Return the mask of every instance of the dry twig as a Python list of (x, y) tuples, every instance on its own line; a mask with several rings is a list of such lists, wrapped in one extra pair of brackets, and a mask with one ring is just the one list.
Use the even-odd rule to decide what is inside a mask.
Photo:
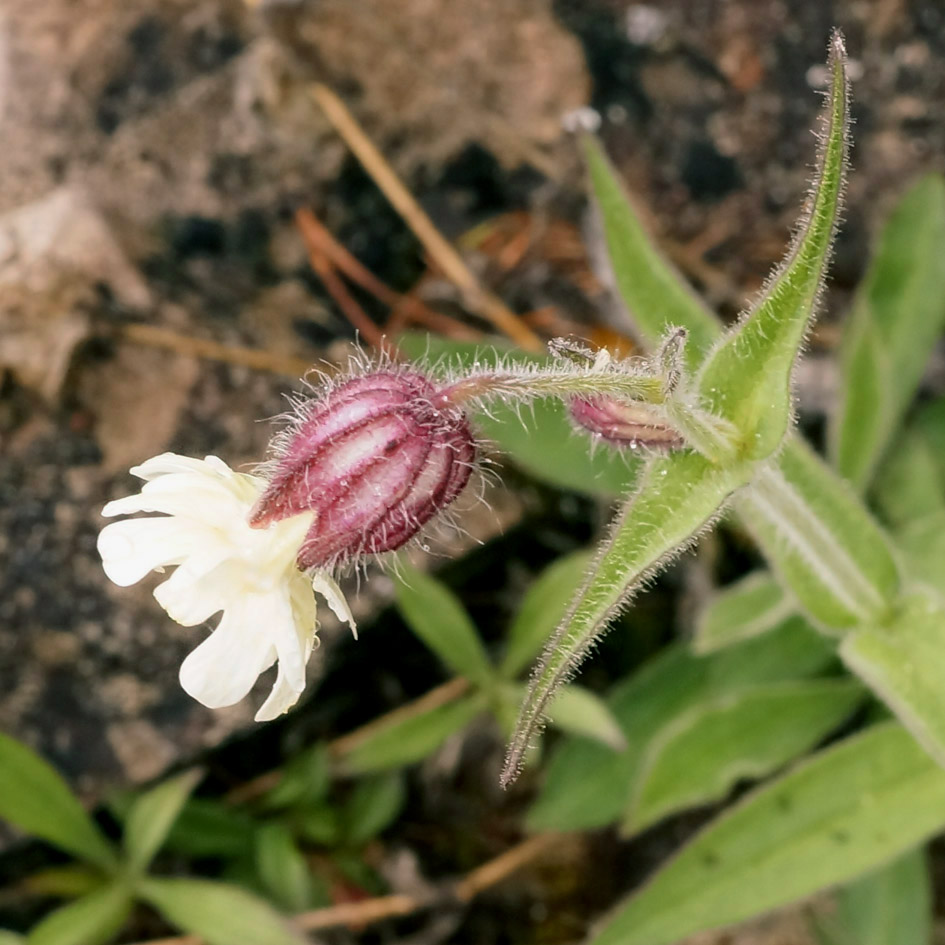
[(118, 329), (118, 335), (122, 340), (151, 347), (161, 348), (189, 356), (244, 366), (254, 369), (299, 378), (312, 368), (312, 361), (243, 346), (232, 345), (194, 337), (161, 327), (142, 323), (129, 323)]
[(525, 349), (535, 351), (544, 349), (541, 340), (496, 296), (483, 287), (457, 251), (442, 235), (387, 161), (366, 134), (343, 102), (332, 90), (322, 83), (314, 83), (310, 86), (312, 95), (331, 123), (355, 154), (368, 173), (421, 242), (444, 275), (463, 293), (464, 303)]
[(309, 256), (312, 267), (322, 281), (326, 289), (351, 324), (365, 341), (379, 349), (385, 348), (395, 355), (392, 343), (386, 341), (382, 332), (364, 311), (339, 277), (330, 259), (318, 249), (309, 245)]
[[(328, 258), (334, 266), (353, 282), (372, 294), (391, 309), (449, 337), (477, 340), (482, 335), (473, 329), (432, 309), (412, 294), (400, 294), (375, 276), (348, 251), (315, 216), (311, 209), (301, 208), (296, 212), (295, 219), (310, 254), (319, 253)], [(394, 337), (388, 323), (388, 337)]]

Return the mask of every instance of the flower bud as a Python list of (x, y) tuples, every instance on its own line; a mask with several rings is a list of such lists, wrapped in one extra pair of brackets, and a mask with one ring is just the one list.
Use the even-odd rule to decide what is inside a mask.
[(284, 439), (271, 479), (250, 515), (250, 525), (258, 528), (307, 511), (316, 513), (297, 557), (299, 568), (326, 567), (355, 560), (360, 556), (394, 550), (404, 545), (459, 495), (469, 479), (476, 452), (474, 437), (462, 409), (450, 405), (434, 408), (435, 385), (421, 373), (385, 370), (354, 378), (332, 389), (325, 397), (311, 406)]
[(570, 404), (571, 418), (580, 428), (615, 446), (632, 448), (645, 447), (668, 450), (681, 447), (684, 441), (678, 433), (646, 407), (605, 396), (597, 396), (586, 398), (573, 398)]

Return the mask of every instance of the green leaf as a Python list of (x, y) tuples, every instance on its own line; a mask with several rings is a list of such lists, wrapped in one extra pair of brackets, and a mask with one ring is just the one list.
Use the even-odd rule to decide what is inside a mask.
[(513, 738), (503, 774), (505, 783), (515, 776), (529, 744), (555, 691), (570, 677), (596, 639), (603, 633), (608, 622), (641, 583), (693, 540), (696, 535), (714, 519), (729, 495), (750, 477), (750, 467), (741, 464), (723, 470), (696, 453), (680, 452), (654, 459), (647, 468), (638, 491), (625, 506), (590, 571), (590, 575), (558, 631), (550, 639), (536, 671)]
[(6, 735), (0, 734), (0, 816), (27, 833), (38, 837), (80, 858), (109, 869), (115, 865), (115, 855), (112, 847), (90, 818), (61, 776), (29, 748)]
[(339, 766), (346, 774), (360, 774), (381, 771), (401, 767), (424, 759), (451, 736), (462, 729), (484, 709), (482, 699), (468, 697), (403, 719), (398, 719), (375, 728), (339, 761)]
[[(477, 430), (488, 440), (493, 441), (523, 469), (536, 478), (556, 486), (594, 495), (611, 496), (624, 494), (633, 486), (640, 466), (640, 459), (623, 451), (607, 449), (590, 450), (588, 436), (575, 431), (564, 405), (558, 399), (537, 399), (525, 406), (495, 400), (471, 408)], [(492, 367), (501, 363), (516, 364), (552, 363), (553, 359), (502, 348), (484, 347), (480, 344), (454, 341), (434, 336), (408, 334), (398, 338), (398, 346), (412, 358), (442, 374), (450, 367)]]
[(208, 945), (304, 945), (304, 937), (289, 926), (285, 919), (263, 900), (239, 887), (203, 879), (161, 879), (151, 878), (140, 886), (141, 895), (171, 923), (183, 930), (201, 936)]
[(709, 348), (721, 331), (718, 321), (651, 240), (631, 200), (599, 142), (591, 136), (583, 136), (581, 143), (598, 212), (602, 223), (610, 262), (617, 287), (632, 319), (632, 326), (647, 348), (655, 350), (671, 327), (684, 327), (688, 333), (687, 354), (692, 370), (698, 366), (703, 352)]
[(831, 458), (838, 471), (862, 490), (866, 487), (916, 391), (931, 350), (945, 324), (945, 266), (941, 265), (945, 238), (945, 182), (940, 175), (928, 175), (913, 186), (902, 199), (883, 230), (875, 256), (857, 292), (845, 332), (842, 354), (841, 398), (828, 433)]
[(849, 881), (889, 861), (941, 829), (945, 821), (945, 774), (899, 724), (887, 722), (820, 752), (784, 776), (754, 792), (699, 833), (638, 892), (611, 912), (592, 939), (593, 945), (669, 945), (693, 933), (734, 923), (802, 898), (824, 888)]
[(902, 527), (896, 533), (897, 547), (907, 561), (907, 571), (914, 580), (926, 583), (929, 587), (938, 590), (940, 597), (945, 586), (945, 506), (935, 512), (917, 519)]
[(50, 896), (59, 898), (74, 899), (99, 889), (109, 881), (98, 868), (75, 863), (55, 867), (49, 867), (27, 876), (20, 883), (32, 896)]
[[(940, 469), (933, 445), (917, 424), (911, 424), (895, 442), (887, 458), (876, 475), (873, 492), (880, 514), (895, 532), (915, 521), (939, 514), (945, 509), (945, 479)], [(940, 420), (945, 425), (945, 415)]]
[(912, 421), (912, 426), (923, 438), (937, 467), (943, 494), (945, 494), (945, 396), (921, 406)]
[(945, 766), (945, 633), (945, 604), (930, 593), (920, 592), (906, 598), (894, 620), (886, 625), (865, 626), (847, 635), (840, 647), (840, 654), (847, 666), (867, 683), (895, 714), (920, 743), (941, 765)]
[(672, 813), (722, 800), (739, 780), (762, 778), (814, 746), (846, 719), (864, 696), (862, 687), (848, 680), (815, 680), (783, 682), (736, 690), (690, 709), (662, 728), (646, 750), (622, 827), (625, 833), (638, 832)]
[(480, 686), (488, 687), (492, 684), (495, 673), (473, 623), (457, 597), (441, 582), (402, 562), (398, 569), (396, 584), (396, 597), (399, 610), (412, 631), (435, 653), (446, 666)]
[(932, 939), (932, 902), (930, 876), (923, 849), (910, 852), (884, 867), (843, 888), (836, 894), (836, 913), (818, 920), (817, 929), (823, 945), (929, 945)]
[(27, 942), (26, 938), (14, 932), (0, 928), (0, 945), (26, 945)]
[(739, 688), (808, 677), (827, 668), (834, 660), (831, 644), (796, 616), (764, 636), (731, 646), (708, 657), (698, 657), (682, 644), (667, 649), (630, 678), (616, 685), (606, 701), (626, 736), (627, 748), (619, 754), (587, 739), (571, 738), (558, 748), (551, 760), (543, 787), (526, 820), (530, 830), (574, 830), (599, 828), (618, 820), (624, 810), (648, 744), (678, 717)]
[(791, 375), (805, 335), (809, 328), (824, 281), (840, 205), (847, 160), (848, 105), (845, 66), (846, 56), (841, 37), (836, 32), (831, 39), (828, 64), (831, 79), (814, 187), (805, 219), (801, 223), (784, 263), (769, 282), (759, 302), (715, 346), (700, 369), (697, 382), (706, 409), (732, 422), (741, 434), (741, 455), (760, 459), (771, 455), (780, 446), (792, 419)]
[(526, 594), (509, 630), (504, 656), (499, 669), (502, 676), (513, 679), (535, 658), (563, 618), (568, 604), (582, 581), (591, 561), (591, 553), (580, 551), (556, 559), (533, 583)]
[(305, 859), (288, 828), (280, 823), (263, 824), (255, 833), (255, 860), (256, 870), (263, 889), (280, 908), (293, 912), (299, 912), (310, 906), (312, 899), (312, 877)]
[[(574, 684), (566, 684), (560, 688), (552, 700), (548, 712), (548, 721), (551, 726), (569, 734), (587, 737), (618, 751), (626, 747), (626, 740), (619, 724), (605, 701), (589, 690)], [(508, 704), (520, 705), (526, 692), (525, 686), (511, 685), (508, 689)]]
[(821, 626), (836, 630), (886, 618), (899, 590), (898, 569), (887, 538), (848, 485), (840, 479), (799, 438), (792, 438), (780, 453), (777, 466), (767, 465), (734, 503), (780, 580), (788, 587), (808, 615)]
[(127, 921), (133, 905), (133, 899), (128, 888), (123, 883), (113, 883), (68, 904), (50, 914), (31, 930), (26, 940), (29, 945), (103, 945), (114, 937)]
[(356, 787), (345, 809), (345, 833), (348, 843), (354, 846), (360, 846), (377, 836), (395, 820), (404, 806), (406, 794), (402, 776), (399, 772), (361, 781)]
[(778, 582), (767, 572), (758, 571), (748, 575), (718, 592), (700, 614), (692, 647), (696, 653), (709, 653), (770, 631), (783, 622), (793, 611), (794, 605)]
[(304, 804), (310, 804), (325, 797), (331, 783), (330, 759), (326, 747), (320, 743), (307, 748), (294, 757), (284, 766), (281, 778), (276, 786), (265, 795), (260, 806), (267, 811), (284, 809), (288, 807)]
[(170, 829), (188, 798), (203, 776), (203, 772), (198, 769), (183, 773), (160, 784), (144, 794), (135, 801), (125, 822), (124, 841), (129, 869), (136, 872), (146, 869), (166, 838)]
[(342, 831), (341, 812), (333, 805), (326, 802), (320, 802), (294, 813), (292, 820), (293, 824), (299, 833), (307, 842), (326, 847), (334, 846), (341, 842)]
[(178, 817), (171, 827), (164, 844), (165, 848), (184, 855), (194, 857), (237, 857), (248, 853), (252, 848), (255, 826), (253, 819), (225, 806), (220, 801), (204, 798), (190, 798), (184, 805)]

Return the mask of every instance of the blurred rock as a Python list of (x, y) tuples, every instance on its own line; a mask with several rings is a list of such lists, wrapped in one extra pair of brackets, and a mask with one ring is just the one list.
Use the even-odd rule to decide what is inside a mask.
[(590, 82), (580, 46), (555, 18), (550, 0), (473, 0), (445, 4), (440, 0), (364, 0), (358, 3), (286, 3), (275, 0), (260, 5), (282, 27), (275, 32), (295, 49), (312, 74), (340, 88), (382, 145), (396, 139), (397, 148), (384, 148), (403, 174), (421, 165), (436, 166), (449, 160), (471, 142), (485, 143), (508, 167), (518, 166), (529, 149), (560, 141), (560, 116), (589, 102)]
[(22, 385), (36, 390), (49, 402), (55, 401), (62, 387), (74, 348), (89, 334), (88, 311), (103, 288), (131, 307), (145, 307), (151, 296), (139, 273), (129, 263), (100, 214), (92, 206), (84, 193), (74, 188), (62, 188), (33, 203), (7, 212), (0, 219), (0, 369), (11, 370)]
[(126, 471), (146, 458), (164, 452), (175, 434), (201, 367), (197, 360), (163, 351), (122, 346), (113, 357), (93, 372), (84, 372), (79, 383), (79, 397), (93, 416), (97, 442), (102, 452), (101, 473), (107, 476)]

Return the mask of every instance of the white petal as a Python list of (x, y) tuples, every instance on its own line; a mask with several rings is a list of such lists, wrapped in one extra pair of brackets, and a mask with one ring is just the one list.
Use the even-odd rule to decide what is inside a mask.
[(242, 600), (239, 567), (219, 561), (216, 566), (203, 573), (195, 573), (186, 567), (179, 567), (173, 575), (154, 590), (154, 596), (171, 618), (183, 626), (194, 626), (204, 622), (217, 612), (225, 609), (231, 604), (241, 606)]
[(356, 640), (357, 638), (357, 629), (355, 621), (349, 606), (338, 584), (325, 572), (317, 571), (312, 578), (312, 585), (314, 590), (323, 597), (331, 610), (340, 621), (348, 623)]
[(97, 547), (102, 559), (104, 570), (111, 581), (120, 586), (131, 586), (156, 568), (181, 563), (191, 551), (193, 544), (193, 533), (187, 524), (173, 518), (164, 517), (123, 521), (107, 525), (98, 536)]
[(146, 461), (130, 470), (131, 474), (145, 480), (150, 480), (166, 474), (182, 472), (204, 472), (206, 465), (205, 461), (169, 452), (165, 452)]
[(227, 477), (233, 475), (233, 470), (221, 459), (213, 455), (207, 455), (203, 461), (206, 468)]
[(312, 649), (315, 633), (315, 627), (301, 625), (296, 622), (287, 587), (283, 588), (280, 593), (265, 595), (270, 604), (265, 624), (269, 637), (276, 649), (278, 656), (280, 674), (284, 675), (287, 685), (299, 694), (305, 687), (305, 668)]
[(185, 659), (180, 670), (180, 683), (189, 695), (210, 708), (218, 708), (234, 704), (246, 696), (260, 674), (271, 665), (274, 654), (272, 643), (266, 631), (266, 621), (272, 608), (272, 595), (253, 595), (242, 600), (242, 606), (228, 608), (216, 630)]
[(301, 691), (294, 690), (287, 681), (281, 663), (278, 667), (276, 681), (269, 695), (254, 717), (255, 721), (260, 722), (270, 721), (282, 715), (294, 706), (301, 696)]
[(184, 517), (209, 523), (220, 524), (233, 519), (243, 519), (248, 509), (248, 503), (241, 500), (223, 484), (206, 477), (183, 474), (175, 474), (162, 477), (145, 484), (140, 493), (107, 503), (102, 512), (105, 517), (142, 512), (157, 512)]
[[(307, 663), (317, 640), (316, 633), (317, 622), (314, 595), (308, 581), (300, 574), (301, 582), (293, 582), (291, 589), (291, 601), (294, 626), (299, 643), (302, 648), (303, 663)], [(276, 681), (270, 694), (255, 716), (256, 721), (269, 721), (283, 714), (296, 704), (301, 694), (301, 690), (296, 689), (290, 681), (287, 672), (288, 661), (283, 663), (280, 652)]]
[(312, 585), (305, 575), (296, 571), (289, 581), (289, 590), (294, 621), (300, 633), (304, 633), (307, 639), (314, 641), (314, 632), (317, 628), (317, 612), (316, 601)]

